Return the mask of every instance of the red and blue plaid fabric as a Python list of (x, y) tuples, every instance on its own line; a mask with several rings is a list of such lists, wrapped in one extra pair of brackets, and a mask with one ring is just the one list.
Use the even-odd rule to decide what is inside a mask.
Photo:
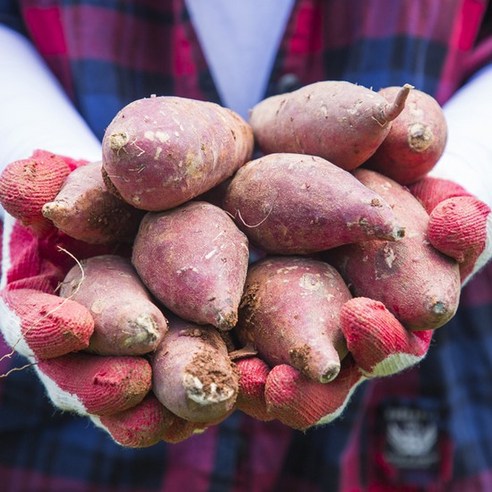
[[(431, 350), (420, 366), (397, 376), (368, 383), (359, 388), (342, 417), (327, 426), (300, 434), (275, 423), (259, 423), (237, 412), (217, 428), (177, 445), (162, 444), (143, 450), (123, 449), (85, 419), (55, 411), (32, 371), (24, 370), (0, 379), (0, 489), (8, 491), (112, 492), (189, 491), (394, 491), (492, 491), (492, 335), (492, 264), (463, 289), (461, 306), (453, 321), (437, 332)], [(266, 96), (323, 79), (344, 79), (375, 88), (407, 82), (445, 102), (476, 68), (492, 59), (492, 7), (484, 0), (303, 0), (297, 1), (275, 62)], [(0, 21), (29, 35), (98, 137), (117, 111), (131, 100), (153, 94), (171, 94), (221, 102), (182, 0), (100, 1), (0, 0)], [(0, 363), (0, 374), (25, 363), (21, 358), (3, 358)]]

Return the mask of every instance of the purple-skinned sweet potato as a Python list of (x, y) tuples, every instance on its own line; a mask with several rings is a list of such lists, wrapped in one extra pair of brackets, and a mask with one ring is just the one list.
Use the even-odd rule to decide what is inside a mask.
[(351, 289), (353, 296), (367, 297), (382, 302), (391, 313), (407, 328), (413, 330), (423, 330), (439, 328), (453, 317), (458, 306), (461, 287), (458, 263), (435, 249), (428, 241), (427, 232), (429, 217), (422, 205), (407, 189), (396, 182), (374, 171), (359, 168), (353, 173), (361, 182), (381, 195), (392, 206), (396, 216), (406, 229), (405, 237), (399, 242), (378, 241), (374, 240), (344, 246), (325, 252), (322, 257), (337, 268)]
[(144, 217), (134, 243), (132, 261), (142, 280), (152, 293), (170, 310), (181, 317), (199, 324), (210, 324), (222, 330), (229, 330), (236, 324), (238, 308), (245, 280), (249, 257), (248, 241), (246, 237), (237, 227), (232, 219), (225, 211), (214, 205), (203, 201), (192, 201), (177, 208), (162, 212), (148, 212)]
[(232, 175), (242, 164), (251, 158), (254, 141), (251, 126), (236, 113), (215, 103), (171, 96), (154, 96), (133, 101), (118, 112), (107, 128), (103, 140), (103, 171), (108, 187), (133, 206), (148, 211), (162, 211), (178, 206), (209, 190)]
[(153, 392), (163, 405), (177, 416), (192, 422), (214, 423), (228, 415), (233, 409), (238, 394), (239, 384), (239, 376), (229, 357), (226, 344), (217, 330), (210, 325), (202, 326), (181, 319), (169, 314), (169, 330), (158, 349), (152, 357), (153, 381)]
[(341, 329), (339, 314), (343, 304), (352, 297), (348, 288), (335, 268), (324, 262), (304, 257), (289, 256), (287, 257), (268, 257), (250, 266), (239, 312), (239, 319), (234, 331), (241, 342), (257, 349), (260, 357), (272, 366), (280, 364), (288, 364), (298, 369), (311, 379), (324, 383), (331, 381), (336, 377), (340, 369), (340, 362), (348, 352)]
[[(443, 153), (447, 138), (447, 125), (444, 113), (438, 102), (431, 95), (415, 89), (410, 92), (403, 110), (393, 122), (390, 131), (376, 151), (365, 164), (366, 167), (387, 176), (401, 184), (411, 184), (425, 176), (435, 165)], [(398, 92), (399, 87), (385, 87), (378, 92), (391, 102)]]
[(391, 104), (380, 94), (362, 86), (345, 81), (321, 81), (303, 87), (287, 94), (275, 95), (260, 102), (252, 109), (249, 121), (252, 127), (258, 145), (264, 153), (274, 153), (281, 152), (306, 154), (320, 156), (349, 171), (358, 167), (373, 154), (389, 132), (392, 122), (402, 110), (412, 86), (406, 85), (401, 88), (398, 98)]
[(101, 162), (93, 162), (82, 166), (74, 170), (67, 178), (54, 200), (45, 203), (42, 209), (43, 216), (52, 221), (57, 228), (73, 238), (92, 244), (107, 244), (121, 241), (126, 242), (131, 242), (136, 234), (143, 212), (133, 207), (109, 192), (103, 180)]
[(278, 254), (305, 254), (325, 250), (345, 244), (375, 238), (398, 240), (405, 232), (399, 226), (389, 205), (376, 193), (363, 185), (350, 173), (319, 157), (296, 154), (279, 153), (264, 156), (247, 163), (233, 177), (226, 192), (223, 206), (235, 219), (238, 226), (252, 242), (269, 253)]
[(88, 350), (101, 355), (141, 355), (154, 351), (162, 339), (168, 328), (167, 320), (161, 311), (151, 298), (149, 293), (139, 278), (129, 259), (114, 255), (100, 255), (82, 261), (80, 266), (76, 265), (67, 274), (60, 290), (60, 296), (71, 299), (86, 307), (94, 319), (94, 331), (90, 339)]

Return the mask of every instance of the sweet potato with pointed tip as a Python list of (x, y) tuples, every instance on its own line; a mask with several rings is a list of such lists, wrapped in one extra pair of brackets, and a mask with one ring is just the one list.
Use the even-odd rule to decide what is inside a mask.
[(223, 206), (236, 220), (238, 226), (252, 242), (269, 253), (282, 254), (307, 254), (328, 249), (345, 244), (375, 238), (398, 240), (405, 232), (399, 226), (389, 205), (376, 193), (363, 185), (350, 173), (319, 157), (288, 153), (279, 153), (264, 156), (245, 164), (233, 177), (226, 192)]
[[(444, 113), (438, 102), (430, 94), (414, 89), (409, 94), (404, 108), (397, 118), (393, 121), (390, 131), (376, 151), (369, 159), (364, 166), (391, 178), (401, 184), (410, 184), (417, 181), (428, 173), (435, 165), (443, 153), (447, 138), (447, 125)], [(378, 92), (392, 102), (398, 93), (399, 87), (385, 87)]]
[(380, 194), (392, 206), (396, 216), (406, 228), (405, 238), (397, 242), (378, 241), (374, 240), (344, 246), (325, 252), (323, 257), (337, 268), (351, 289), (354, 296), (366, 297), (382, 302), (391, 313), (407, 328), (413, 330), (435, 329), (443, 325), (453, 317), (458, 306), (461, 288), (458, 262), (437, 251), (429, 242), (427, 236), (428, 214), (415, 197), (405, 188), (394, 181), (374, 171), (359, 168), (354, 174), (365, 185)]
[(171, 315), (169, 319), (169, 331), (156, 352), (152, 357), (153, 379), (153, 392), (165, 407), (179, 417), (192, 422), (216, 422), (226, 416), (233, 409), (238, 393), (238, 375), (228, 355), (227, 346), (217, 330), (211, 326), (200, 326)]
[(362, 86), (345, 81), (321, 81), (303, 87), (287, 94), (273, 96), (260, 102), (252, 109), (249, 120), (257, 142), (264, 153), (289, 152), (320, 156), (349, 171), (358, 167), (373, 154), (389, 132), (392, 122), (402, 110), (411, 88), (408, 84), (402, 87), (396, 100), (390, 103), (380, 94)]
[(290, 256), (292, 257), (268, 257), (252, 265), (249, 270), (239, 313), (239, 320), (234, 330), (241, 342), (255, 347), (262, 359), (272, 366), (285, 363), (296, 368), (312, 379), (324, 383), (328, 382), (336, 377), (340, 369), (340, 361), (347, 353), (346, 345), (341, 329), (339, 315), (342, 305), (351, 298), (351, 294), (338, 272), (329, 264), (309, 258)]
[(245, 162), (251, 158), (254, 141), (251, 126), (236, 113), (215, 103), (171, 96), (156, 96), (133, 101), (118, 112), (107, 128), (103, 140), (103, 171), (108, 187), (133, 206), (148, 211), (162, 211), (178, 206), (209, 190), (230, 176)]
[(248, 242), (246, 236), (237, 228), (232, 219), (225, 211), (214, 205), (201, 201), (192, 201), (177, 208), (162, 212), (148, 212), (144, 217), (134, 243), (132, 261), (142, 280), (152, 293), (170, 310), (182, 318), (201, 324), (210, 324), (222, 330), (230, 330), (236, 323), (238, 309), (248, 266)]
[(102, 177), (101, 162), (93, 162), (80, 167), (73, 171), (67, 178), (57, 195), (52, 201), (45, 203), (42, 209), (43, 216), (52, 221), (57, 228), (73, 238), (92, 244), (108, 244), (121, 241), (126, 242), (132, 241), (137, 231), (143, 212), (131, 206), (108, 191)]
[(61, 287), (60, 295), (78, 302), (88, 308), (94, 319), (94, 330), (89, 345), (89, 350), (95, 353), (105, 355), (142, 355), (153, 351), (158, 346), (167, 330), (167, 321), (161, 311), (155, 304), (128, 259), (114, 255), (101, 255), (81, 261), (82, 270), (77, 264), (68, 272)]

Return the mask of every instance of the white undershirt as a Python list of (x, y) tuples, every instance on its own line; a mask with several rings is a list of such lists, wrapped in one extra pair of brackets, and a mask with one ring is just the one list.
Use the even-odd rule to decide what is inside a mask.
[(223, 104), (234, 110), (246, 118), (250, 109), (264, 96), (272, 66), (295, 0), (185, 0), (192, 21)]

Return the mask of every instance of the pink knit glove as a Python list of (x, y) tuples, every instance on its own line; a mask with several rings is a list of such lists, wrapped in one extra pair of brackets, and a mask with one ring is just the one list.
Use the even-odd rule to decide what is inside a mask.
[(439, 178), (426, 177), (409, 187), (411, 192), (419, 199), (430, 215), (430, 220), (428, 228), (428, 239), (435, 248), (458, 261), (460, 268), (461, 280), (464, 285), (476, 272), (488, 262), (492, 255), (492, 218), (489, 206), (469, 193), (462, 187), (454, 182)]
[(257, 357), (242, 360), (237, 362), (241, 375), (241, 392), (237, 407), (246, 413), (262, 420), (277, 419), (291, 428), (304, 430), (312, 426), (327, 423), (338, 417), (343, 411), (356, 387), (365, 380), (397, 373), (419, 362), (426, 354), (432, 338), (432, 331), (408, 331), (401, 324), (380, 302), (361, 297), (352, 299), (344, 305), (341, 315), (342, 330), (347, 342), (349, 353), (342, 362), (342, 367), (338, 376), (331, 383), (322, 384), (311, 380), (301, 374), (297, 369), (285, 364), (275, 366), (271, 369)]
[[(304, 430), (312, 426), (330, 422), (341, 414), (356, 387), (365, 380), (398, 373), (419, 362), (427, 353), (432, 337), (432, 331), (408, 331), (401, 324), (380, 302), (365, 298), (354, 298), (345, 304), (341, 317), (342, 328), (350, 354), (342, 361), (342, 368), (336, 379), (327, 384), (321, 384), (308, 379), (295, 369), (285, 364), (270, 368), (257, 357), (238, 362), (239, 369), (244, 369), (242, 376), (242, 394), (238, 404), (243, 411), (264, 420), (276, 418), (292, 428)], [(491, 258), (491, 216), (489, 207), (453, 182), (436, 178), (427, 177), (410, 187), (410, 191), (420, 200), (430, 215), (428, 230), (428, 239), (435, 248), (459, 261), (462, 284), (467, 281)]]
[(0, 178), (0, 195), (2, 204), (9, 214), (5, 215), (3, 237), (3, 264), (0, 297), (0, 319), (2, 336), (12, 348), (30, 361), (55, 406), (63, 410), (88, 416), (95, 424), (103, 428), (121, 445), (136, 447), (149, 446), (161, 440), (176, 442), (193, 435), (196, 426), (175, 416), (161, 405), (150, 391), (152, 377), (150, 363), (142, 356), (100, 356), (85, 352), (94, 328), (92, 316), (86, 308), (72, 300), (59, 297), (54, 292), (66, 273), (76, 263), (74, 258), (81, 259), (105, 252), (103, 247), (90, 245), (74, 240), (55, 229), (40, 213), (41, 206), (55, 196), (68, 174), (79, 165), (83, 163), (42, 151), (37, 151), (29, 158), (9, 165)]

